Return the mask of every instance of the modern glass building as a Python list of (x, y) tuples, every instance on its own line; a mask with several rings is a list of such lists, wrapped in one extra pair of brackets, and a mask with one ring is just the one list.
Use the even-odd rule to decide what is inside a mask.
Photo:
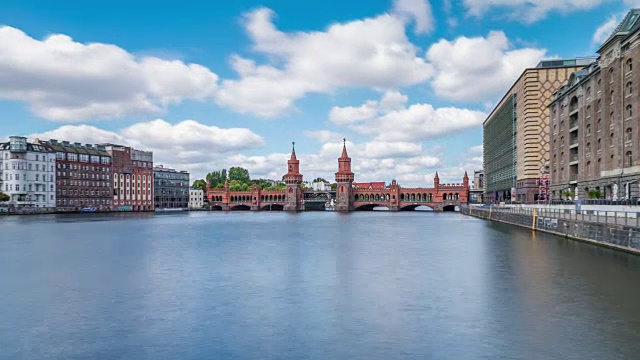
[(154, 176), (154, 197), (156, 209), (189, 209), (189, 204), (190, 194), (189, 173), (185, 171), (178, 171), (174, 169), (164, 167), (161, 165), (153, 168)]

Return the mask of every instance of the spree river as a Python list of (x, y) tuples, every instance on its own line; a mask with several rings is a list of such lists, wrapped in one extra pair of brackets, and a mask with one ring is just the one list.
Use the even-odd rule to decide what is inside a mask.
[(413, 212), (305, 213), (200, 212), (168, 215), (117, 215), (0, 217), (0, 359), (638, 359), (640, 355), (640, 258), (614, 251), (452, 213)]

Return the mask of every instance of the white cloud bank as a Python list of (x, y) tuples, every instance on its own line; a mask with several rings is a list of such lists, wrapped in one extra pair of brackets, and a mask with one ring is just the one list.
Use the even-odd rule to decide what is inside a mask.
[(114, 118), (132, 115), (163, 113), (169, 104), (175, 104), (187, 99), (203, 100), (212, 98), (216, 91), (218, 76), (204, 66), (150, 57), (139, 58), (114, 45), (96, 43), (84, 44), (76, 42), (68, 36), (59, 34), (49, 36), (43, 40), (34, 39), (20, 30), (4, 25), (0, 31), (0, 99), (20, 100), (28, 103), (35, 114), (47, 119), (65, 121), (75, 121), (98, 118)]
[(333, 107), (329, 115), (330, 121), (336, 124), (345, 126), (362, 134), (374, 136), (374, 140), (383, 142), (388, 141), (396, 142), (401, 141), (421, 141), (480, 126), (487, 115), (483, 112), (452, 107), (436, 108), (429, 104), (415, 104), (407, 106), (407, 97), (399, 92), (391, 91), (385, 93), (380, 100), (368, 100), (362, 106)]
[(532, 23), (545, 18), (549, 13), (556, 12), (565, 14), (576, 11), (590, 10), (613, 0), (463, 0), (463, 4), (467, 9), (469, 15), (479, 17), (484, 15), (493, 10), (501, 10), (507, 17), (527, 23)]

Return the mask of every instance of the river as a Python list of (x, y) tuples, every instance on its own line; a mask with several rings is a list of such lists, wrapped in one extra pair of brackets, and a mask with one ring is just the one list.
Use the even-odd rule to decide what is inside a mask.
[(640, 257), (454, 213), (414, 212), (360, 212), (356, 213), (310, 212), (291, 214), (276, 212), (198, 212), (167, 215), (131, 214), (0, 217), (0, 359), (592, 359), (637, 359), (640, 355)]

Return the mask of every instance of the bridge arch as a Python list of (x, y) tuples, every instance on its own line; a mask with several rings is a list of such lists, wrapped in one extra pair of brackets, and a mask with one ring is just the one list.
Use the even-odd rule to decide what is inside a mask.
[[(434, 211), (435, 209), (429, 205), (421, 204), (410, 204), (412, 205), (407, 205), (400, 208), (399, 210), (402, 211)], [(417, 209), (420, 208), (422, 209)]]
[(442, 211), (445, 212), (455, 212), (458, 205), (446, 205), (445, 207), (444, 205)]
[(222, 206), (218, 205), (213, 205), (212, 207), (211, 205), (211, 210), (214, 211), (221, 211), (223, 210)]
[(230, 210), (235, 211), (247, 211), (251, 210), (250, 206), (242, 204), (240, 205), (236, 205), (230, 208)]
[(358, 211), (372, 211), (376, 208), (378, 207), (382, 207), (385, 205), (379, 204), (366, 204), (358, 206), (353, 210)]
[(261, 208), (262, 211), (283, 211), (284, 209), (284, 205), (280, 204), (271, 204), (267, 205), (263, 205)]

